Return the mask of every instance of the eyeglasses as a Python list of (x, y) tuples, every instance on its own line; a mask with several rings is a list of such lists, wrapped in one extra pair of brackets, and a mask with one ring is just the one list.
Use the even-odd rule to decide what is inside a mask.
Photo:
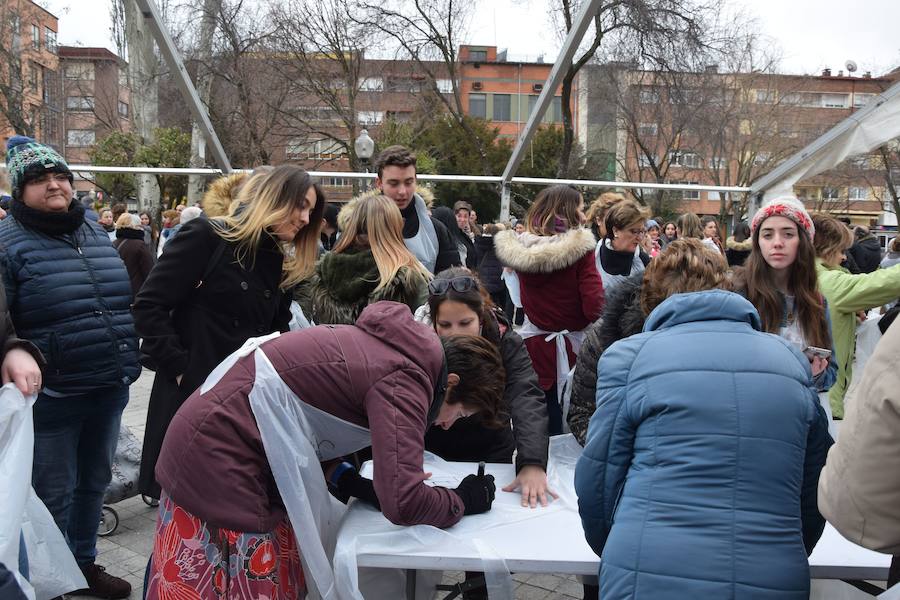
[(643, 229), (630, 229), (629, 232), (632, 236), (641, 237), (645, 236), (647, 234), (647, 230)]
[(450, 288), (460, 293), (464, 293), (476, 288), (477, 284), (476, 280), (470, 276), (461, 276), (450, 279), (436, 279), (429, 282), (428, 287), (429, 293), (434, 296), (441, 296), (446, 294)]

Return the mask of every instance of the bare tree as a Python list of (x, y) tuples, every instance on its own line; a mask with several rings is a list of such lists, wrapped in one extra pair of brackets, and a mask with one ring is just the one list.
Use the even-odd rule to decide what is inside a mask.
[[(569, 177), (571, 168), (571, 157), (575, 140), (572, 110), (572, 92), (578, 72), (594, 58), (604, 44), (629, 48), (631, 55), (626, 60), (652, 65), (656, 70), (678, 70), (681, 53), (699, 54), (708, 44), (710, 22), (716, 14), (714, 3), (697, 0), (604, 0), (593, 17), (593, 23), (574, 59), (567, 66), (561, 87), (561, 104), (563, 121), (564, 141), (557, 168), (557, 177)], [(553, 19), (562, 22), (560, 29), (567, 34), (573, 27), (573, 21), (583, 0), (555, 0)]]
[(37, 113), (29, 110), (26, 98), (30, 90), (32, 96), (39, 94), (38, 66), (32, 62), (26, 71), (25, 65), (29, 52), (22, 38), (20, 31), (22, 23), (30, 23), (32, 11), (37, 10), (30, 3), (12, 0), (0, 3), (0, 44), (0, 114), (16, 133), (31, 136), (35, 136)]
[[(458, 48), (466, 36), (466, 29), (475, 4), (474, 0), (416, 0), (412, 2), (401, 0), (385, 0), (377, 3), (369, 0), (358, 0), (358, 6), (354, 8), (354, 18), (357, 22), (371, 26), (381, 32), (389, 43), (397, 48), (396, 57), (414, 61), (420, 71), (425, 74), (434, 97), (473, 141), (481, 159), (482, 173), (489, 175), (488, 145), (466, 119), (460, 88), (460, 65)], [(441, 82), (449, 82), (449, 94), (446, 87), (441, 90)]]
[(339, 0), (323, 0), (312, 3), (301, 0), (289, 0), (274, 8), (273, 19), (277, 24), (279, 55), (285, 58), (274, 63), (285, 79), (294, 82), (292, 100), (289, 104), (277, 107), (290, 131), (308, 148), (322, 147), (328, 152), (307, 154), (314, 156), (346, 156), (352, 171), (360, 168), (353, 143), (360, 131), (360, 111), (370, 107), (365, 100), (382, 91), (365, 83), (381, 77), (383, 89), (383, 75), (373, 70), (374, 63), (367, 61), (363, 50), (372, 44), (371, 27), (352, 19), (346, 2)]

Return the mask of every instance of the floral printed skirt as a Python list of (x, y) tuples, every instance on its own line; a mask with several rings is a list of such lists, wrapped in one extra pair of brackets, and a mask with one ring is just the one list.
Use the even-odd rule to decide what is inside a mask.
[(213, 527), (187, 511), (163, 494), (160, 505), (146, 595), (147, 599), (174, 600), (252, 599), (291, 600), (305, 597), (306, 589), (300, 558), (292, 527), (286, 518), (273, 531), (264, 533), (251, 533)]

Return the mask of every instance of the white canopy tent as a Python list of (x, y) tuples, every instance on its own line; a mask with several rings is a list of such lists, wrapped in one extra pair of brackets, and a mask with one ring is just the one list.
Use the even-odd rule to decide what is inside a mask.
[[(849, 157), (869, 152), (900, 136), (900, 81), (872, 100), (863, 108), (848, 117), (767, 174), (751, 184), (751, 205), (757, 205), (775, 197), (792, 194), (793, 185), (799, 181), (835, 167)], [(751, 212), (756, 208), (751, 206)]]

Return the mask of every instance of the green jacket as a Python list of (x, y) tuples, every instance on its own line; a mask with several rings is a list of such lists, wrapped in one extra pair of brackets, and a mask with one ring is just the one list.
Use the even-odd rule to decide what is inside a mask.
[(816, 264), (819, 290), (826, 298), (832, 322), (834, 350), (838, 361), (838, 373), (836, 382), (829, 392), (829, 398), (834, 418), (844, 418), (843, 400), (852, 376), (852, 368), (855, 352), (856, 312), (863, 310), (868, 310), (900, 298), (900, 265), (866, 274), (851, 274), (844, 268), (827, 266), (818, 258)]
[(320, 258), (311, 277), (298, 285), (294, 293), (294, 298), (300, 306), (305, 316), (317, 324), (354, 324), (364, 308), (370, 304), (385, 300), (406, 304), (413, 314), (428, 298), (427, 281), (425, 277), (402, 266), (392, 281), (382, 288), (377, 289), (380, 278), (376, 263), (371, 250), (349, 249), (342, 253), (329, 252)]

